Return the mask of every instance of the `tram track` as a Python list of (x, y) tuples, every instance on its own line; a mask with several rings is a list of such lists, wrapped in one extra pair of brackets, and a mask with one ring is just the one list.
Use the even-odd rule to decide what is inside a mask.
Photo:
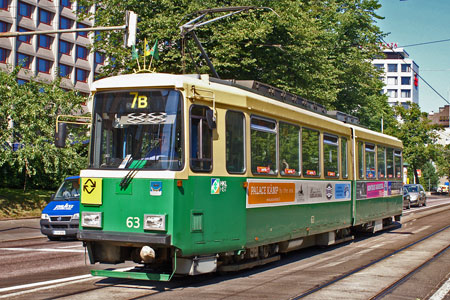
[[(342, 281), (347, 278), (363, 271), (392, 257), (393, 256), (408, 250), (417, 245), (424, 242), (438, 234), (450, 228), (450, 224), (427, 235), (414, 242), (408, 244), (377, 259), (362, 266), (353, 269), (326, 282), (320, 284), (304, 292), (297, 296), (291, 298), (288, 300), (296, 300), (305, 298), (314, 294), (324, 289)], [(442, 249), (424, 262), (376, 294), (369, 299), (373, 300), (377, 299), (381, 299), (393, 291), (412, 276), (421, 270), (449, 250), (450, 246), (449, 244), (448, 246)], [(433, 214), (439, 213), (437, 212)]]

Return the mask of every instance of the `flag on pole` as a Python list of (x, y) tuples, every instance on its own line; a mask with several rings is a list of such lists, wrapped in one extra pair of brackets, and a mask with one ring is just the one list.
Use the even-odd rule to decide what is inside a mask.
[(151, 51), (146, 39), (145, 37), (144, 42), (144, 56), (149, 56), (151, 53)]
[(135, 47), (135, 45), (132, 45), (132, 59), (138, 59), (138, 53)]
[(156, 40), (155, 43), (150, 52), (150, 56), (151, 54), (155, 60), (158, 60), (159, 58), (158, 44), (158, 40)]

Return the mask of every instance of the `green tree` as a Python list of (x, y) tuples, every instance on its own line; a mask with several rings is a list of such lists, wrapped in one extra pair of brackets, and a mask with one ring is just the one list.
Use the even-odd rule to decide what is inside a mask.
[(422, 171), (422, 175), (420, 178), (420, 184), (422, 184), (425, 189), (429, 191), (432, 188), (437, 186), (439, 182), (439, 177), (434, 166), (432, 162), (428, 161), (423, 167)]
[[(267, 10), (252, 10), (198, 28), (196, 32), (220, 76), (225, 78), (258, 80), (284, 89), (325, 105), (329, 109), (338, 110), (358, 116), (363, 124), (380, 131), (382, 118), (388, 125), (395, 122), (387, 104), (386, 96), (380, 94), (382, 83), (377, 72), (371, 64), (371, 60), (380, 54), (379, 38), (382, 34), (374, 20), (380, 18), (375, 12), (380, 6), (377, 0), (305, 0), (301, 1), (239, 0), (228, 1), (210, 0), (178, 0), (141, 1), (135, 0), (122, 1), (114, 0), (80, 0), (78, 5), (102, 7), (92, 16), (80, 15), (80, 18), (93, 17), (99, 26), (123, 25), (125, 10), (131, 10), (139, 13), (137, 44), (142, 55), (144, 37), (151, 44), (156, 40), (160, 41), (160, 59), (152, 64), (158, 72), (177, 73), (209, 73), (208, 69), (191, 39), (181, 40), (179, 26), (196, 17), (195, 12), (207, 8), (249, 5), (272, 8), (277, 14)], [(95, 39), (93, 50), (104, 53), (111, 63), (104, 66), (102, 76), (132, 72), (138, 68), (136, 60), (131, 59), (131, 50), (123, 47), (123, 32), (103, 32)]]
[(427, 113), (420, 112), (420, 108), (416, 103), (412, 103), (411, 107), (407, 109), (400, 105), (394, 107), (395, 113), (400, 119), (396, 127), (387, 129), (386, 133), (396, 136), (403, 142), (403, 159), (408, 164), (410, 169), (413, 173), (417, 183), (420, 181), (417, 173), (417, 169), (423, 169), (427, 164), (431, 160), (435, 161), (438, 156), (439, 150), (440, 147), (436, 144), (437, 138), (437, 132), (441, 129), (438, 125), (432, 124), (430, 120), (427, 117)]
[[(4, 186), (17, 187), (22, 185), (25, 190), (27, 185), (39, 188), (55, 188), (64, 176), (77, 174), (81, 168), (86, 166), (87, 147), (78, 142), (63, 149), (58, 149), (53, 145), (56, 119), (58, 114), (69, 114), (80, 112), (81, 104), (85, 99), (71, 91), (67, 92), (58, 87), (61, 82), (57, 81), (47, 84), (40, 83), (33, 81), (20, 85), (17, 81), (18, 68), (7, 72), (0, 72), (0, 119), (0, 145), (0, 181)], [(81, 143), (81, 138), (76, 140)]]

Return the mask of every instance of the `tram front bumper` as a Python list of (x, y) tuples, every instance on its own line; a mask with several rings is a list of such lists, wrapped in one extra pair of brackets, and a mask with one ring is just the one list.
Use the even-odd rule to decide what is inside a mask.
[(144, 233), (128, 233), (107, 231), (91, 230), (80, 230), (77, 235), (78, 239), (87, 242), (108, 242), (127, 245), (133, 244), (135, 246), (144, 245), (171, 246), (171, 236), (166, 234)]

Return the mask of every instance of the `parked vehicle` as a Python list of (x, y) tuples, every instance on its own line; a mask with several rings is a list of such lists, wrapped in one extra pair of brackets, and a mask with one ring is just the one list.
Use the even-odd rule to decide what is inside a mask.
[(448, 193), (449, 190), (449, 186), (447, 185), (439, 185), (437, 189), (437, 193), (443, 194)]
[(426, 206), (426, 204), (427, 198), (426, 193), (422, 185), (418, 184), (408, 184), (403, 187), (406, 188), (410, 196), (410, 201), (411, 205), (418, 206)]
[(62, 237), (75, 238), (77, 234), (79, 225), (79, 207), (80, 193), (79, 186), (80, 176), (73, 176), (71, 177), (67, 177), (61, 185), (56, 194), (51, 195), (51, 201), (42, 211), (40, 223), (42, 234), (47, 235), (48, 239), (53, 241), (56, 240), (60, 240)]
[(410, 209), (411, 205), (411, 197), (409, 193), (407, 188), (404, 187), (403, 190), (403, 209)]

